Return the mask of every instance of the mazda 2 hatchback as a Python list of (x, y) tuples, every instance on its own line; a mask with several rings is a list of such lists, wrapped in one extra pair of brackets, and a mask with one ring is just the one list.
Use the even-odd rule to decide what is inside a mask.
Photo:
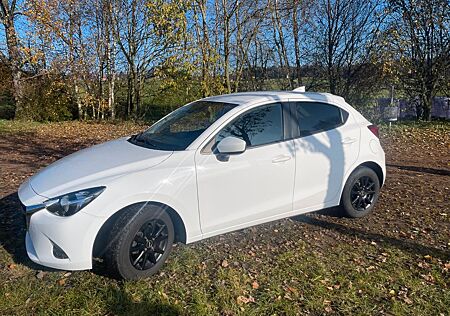
[(101, 258), (111, 274), (127, 279), (136, 279), (149, 276), (160, 268), (168, 256), (174, 242), (190, 243), (216, 235), (271, 221), (338, 205), (349, 217), (363, 217), (373, 209), (386, 174), (384, 153), (379, 141), (377, 128), (340, 97), (324, 93), (294, 92), (248, 92), (211, 97), (190, 103), (176, 110), (139, 134), (114, 140), (76, 152), (46, 167), (20, 186), (19, 197), (23, 205), (27, 220), (26, 250), (32, 261), (53, 268), (68, 270), (92, 269), (94, 259)]

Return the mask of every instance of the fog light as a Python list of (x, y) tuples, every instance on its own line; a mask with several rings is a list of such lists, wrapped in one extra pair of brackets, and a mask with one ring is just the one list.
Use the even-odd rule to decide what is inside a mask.
[(60, 259), (68, 259), (68, 257), (66, 253), (57, 245), (53, 242), (52, 241), (53, 249), (53, 254), (55, 258)]

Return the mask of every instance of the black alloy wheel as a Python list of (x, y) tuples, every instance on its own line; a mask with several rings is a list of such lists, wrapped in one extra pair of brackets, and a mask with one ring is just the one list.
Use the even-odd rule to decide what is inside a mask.
[(378, 199), (380, 190), (380, 179), (375, 171), (365, 166), (361, 166), (354, 170), (347, 180), (342, 193), (341, 200), (341, 207), (345, 215), (349, 217), (356, 218), (363, 217), (372, 211)]
[(170, 253), (175, 239), (175, 231), (171, 218), (164, 208), (153, 205), (136, 205), (126, 209), (116, 220), (109, 234), (109, 239), (110, 243), (106, 251), (104, 258), (110, 275), (123, 279), (134, 280), (145, 278), (156, 273), (163, 265)]
[(167, 248), (168, 242), (168, 228), (164, 222), (158, 219), (153, 219), (144, 224), (137, 232), (130, 246), (129, 254), (132, 265), (138, 270), (147, 270), (153, 267), (161, 258)]
[(371, 178), (367, 176), (363, 176), (355, 182), (351, 191), (351, 203), (355, 209), (355, 210), (360, 211), (364, 211), (372, 205), (374, 199), (375, 193), (375, 182)]

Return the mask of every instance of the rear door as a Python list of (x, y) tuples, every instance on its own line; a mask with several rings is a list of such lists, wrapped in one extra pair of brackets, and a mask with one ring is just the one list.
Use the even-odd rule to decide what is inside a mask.
[(357, 159), (359, 152), (360, 129), (350, 114), (339, 107), (331, 104), (318, 102), (304, 102), (292, 102), (291, 110), (296, 118), (298, 126), (298, 137), (294, 139), (296, 159), (295, 185), (293, 203), (294, 210), (320, 208), (339, 204), (339, 194), (346, 173)]
[[(292, 195), (294, 184), (294, 173), (295, 165), (293, 140), (285, 140), (284, 114), (286, 107), (281, 102), (268, 105), (263, 105), (252, 109), (242, 114), (223, 128), (212, 140), (211, 150), (198, 151), (196, 155), (196, 161), (199, 207), (202, 231), (206, 237), (259, 223), (288, 212), (292, 211)], [(244, 153), (223, 157), (214, 151), (214, 145), (227, 136), (239, 137), (247, 142), (247, 149)]]

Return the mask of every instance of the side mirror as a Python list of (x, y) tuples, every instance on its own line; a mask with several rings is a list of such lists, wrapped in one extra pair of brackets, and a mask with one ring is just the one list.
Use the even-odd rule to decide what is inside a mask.
[(230, 136), (223, 139), (218, 143), (217, 148), (218, 152), (221, 154), (238, 154), (243, 153), (246, 149), (246, 143), (244, 140), (234, 137)]

